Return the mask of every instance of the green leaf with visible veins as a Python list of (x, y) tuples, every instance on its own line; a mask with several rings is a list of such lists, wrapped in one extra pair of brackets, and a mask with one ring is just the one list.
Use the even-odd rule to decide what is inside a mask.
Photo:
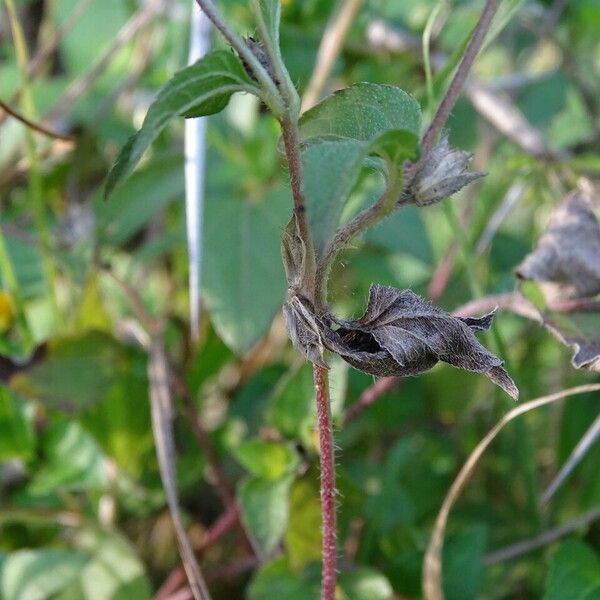
[(330, 136), (348, 138), (356, 140), (371, 142), (385, 133), (394, 130), (405, 130), (419, 137), (421, 126), (421, 111), (418, 101), (398, 87), (362, 82), (341, 90), (326, 98), (302, 116), (300, 120), (300, 134), (303, 141)]
[(213, 114), (222, 110), (227, 104), (232, 94), (243, 91), (259, 95), (260, 91), (247, 74), (240, 60), (231, 51), (219, 50), (208, 54), (193, 64), (179, 71), (162, 89), (150, 107), (141, 129), (131, 137), (122, 149), (106, 180), (105, 196), (109, 195), (118, 183), (129, 176), (146, 150), (174, 116), (197, 117)]

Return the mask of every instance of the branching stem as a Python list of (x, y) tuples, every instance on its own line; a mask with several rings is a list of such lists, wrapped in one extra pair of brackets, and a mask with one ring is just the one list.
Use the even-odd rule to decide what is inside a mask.
[(327, 288), (327, 282), (331, 266), (338, 252), (346, 246), (356, 235), (372, 226), (389, 215), (395, 208), (397, 199), (400, 194), (402, 182), (402, 177), (396, 176), (387, 183), (387, 189), (379, 199), (372, 205), (358, 214), (337, 232), (325, 250), (322, 257), (318, 261), (315, 280), (315, 285), (317, 300), (316, 308), (322, 307), (326, 304)]

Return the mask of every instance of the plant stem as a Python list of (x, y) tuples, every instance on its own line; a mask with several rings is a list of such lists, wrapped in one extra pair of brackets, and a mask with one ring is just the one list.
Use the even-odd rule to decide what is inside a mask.
[(254, 54), (225, 20), (211, 0), (195, 0), (198, 5), (215, 27), (223, 36), (230, 45), (250, 68), (257, 81), (265, 94), (263, 99), (273, 114), (278, 118), (282, 118), (285, 113), (285, 107), (278, 89), (265, 69)]
[(336, 495), (335, 480), (334, 446), (327, 369), (313, 364), (313, 370), (316, 395), (317, 415), (319, 434), (320, 456), (320, 489), (322, 520), (322, 577), (321, 600), (334, 600), (336, 584), (336, 510), (335, 499)]
[(48, 137), (65, 141), (73, 141), (73, 137), (55, 132), (47, 128), (41, 124), (33, 121), (12, 108), (6, 103), (0, 100), (0, 107), (8, 114), (22, 123), (27, 127), (40, 133)]
[[(307, 218), (303, 188), (302, 163), (297, 122), (288, 116), (280, 121), (285, 152), (287, 160), (294, 205), (294, 213), (299, 235), (306, 247), (306, 259), (305, 272), (312, 277), (316, 269), (316, 262), (313, 242)], [(313, 297), (308, 297), (312, 301), (318, 301), (318, 289), (315, 295), (314, 281), (310, 281), (310, 289), (304, 289), (303, 291)]]
[(432, 121), (423, 138), (421, 145), (421, 150), (423, 157), (432, 148), (438, 135), (444, 126), (460, 94), (473, 63), (489, 29), (493, 18), (499, 6), (499, 0), (487, 0), (478, 23), (471, 39), (465, 50), (464, 56)]
[(315, 305), (317, 309), (325, 307), (327, 292), (327, 280), (332, 263), (337, 253), (351, 241), (356, 235), (372, 226), (389, 215), (395, 209), (397, 199), (400, 194), (403, 178), (395, 175), (387, 184), (387, 189), (379, 199), (372, 205), (358, 214), (336, 233), (323, 255), (318, 261), (315, 280), (315, 287), (317, 300)]

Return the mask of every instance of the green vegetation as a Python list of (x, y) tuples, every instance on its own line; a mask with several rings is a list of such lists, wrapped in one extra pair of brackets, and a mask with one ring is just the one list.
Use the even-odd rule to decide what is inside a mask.
[[(336, 600), (600, 599), (600, 443), (600, 192), (597, 180), (600, 170), (600, 3), (594, 0), (518, 0), (397, 2), (349, 0), (198, 0), (210, 19), (191, 26), (192, 2), (100, 0), (0, 0), (0, 600), (165, 600), (169, 599)], [(183, 156), (185, 139), (206, 146), (205, 160)], [(186, 66), (190, 36), (209, 47)], [(198, 244), (186, 229), (195, 209), (203, 226)], [(204, 179), (192, 207), (189, 172)], [(189, 286), (201, 275), (201, 306)], [(201, 116), (208, 128), (189, 128)]]

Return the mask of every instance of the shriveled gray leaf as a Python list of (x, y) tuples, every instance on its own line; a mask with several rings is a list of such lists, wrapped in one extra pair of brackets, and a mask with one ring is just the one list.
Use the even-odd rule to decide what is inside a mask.
[(447, 135), (444, 135), (439, 142), (431, 151), (424, 155), (417, 164), (402, 198), (401, 202), (410, 202), (420, 206), (425, 206), (434, 204), (459, 191), (473, 181), (484, 176), (483, 172), (474, 172), (469, 170), (472, 155), (467, 152), (450, 147)]
[(281, 251), (288, 287), (294, 290), (302, 287), (305, 276), (306, 254), (306, 245), (299, 234), (295, 215), (292, 216), (281, 236)]
[(600, 293), (600, 226), (592, 208), (592, 198), (578, 191), (574, 191), (567, 195), (552, 213), (546, 230), (539, 240), (535, 250), (516, 268), (516, 273), (519, 278), (538, 282), (547, 301), (552, 301), (593, 296)]
[(487, 329), (491, 324), (493, 313), (477, 318), (461, 319), (443, 312), (410, 290), (404, 290), (378, 285), (372, 285), (365, 314), (358, 320), (347, 321), (331, 317), (331, 321), (340, 327), (335, 330), (326, 326), (322, 331), (322, 339), (326, 347), (339, 354), (355, 368), (377, 376), (402, 376), (415, 375), (430, 369), (439, 361), (467, 370), (484, 374), (514, 398), (518, 398), (518, 391), (514, 383), (502, 366), (503, 362), (479, 343), (473, 332)]
[(300, 295), (291, 293), (289, 299), (282, 305), (283, 315), (289, 337), (294, 347), (306, 357), (311, 362), (327, 368), (327, 366), (323, 356), (324, 348), (322, 337), (322, 332), (325, 326), (315, 314), (311, 303), (305, 298)]

